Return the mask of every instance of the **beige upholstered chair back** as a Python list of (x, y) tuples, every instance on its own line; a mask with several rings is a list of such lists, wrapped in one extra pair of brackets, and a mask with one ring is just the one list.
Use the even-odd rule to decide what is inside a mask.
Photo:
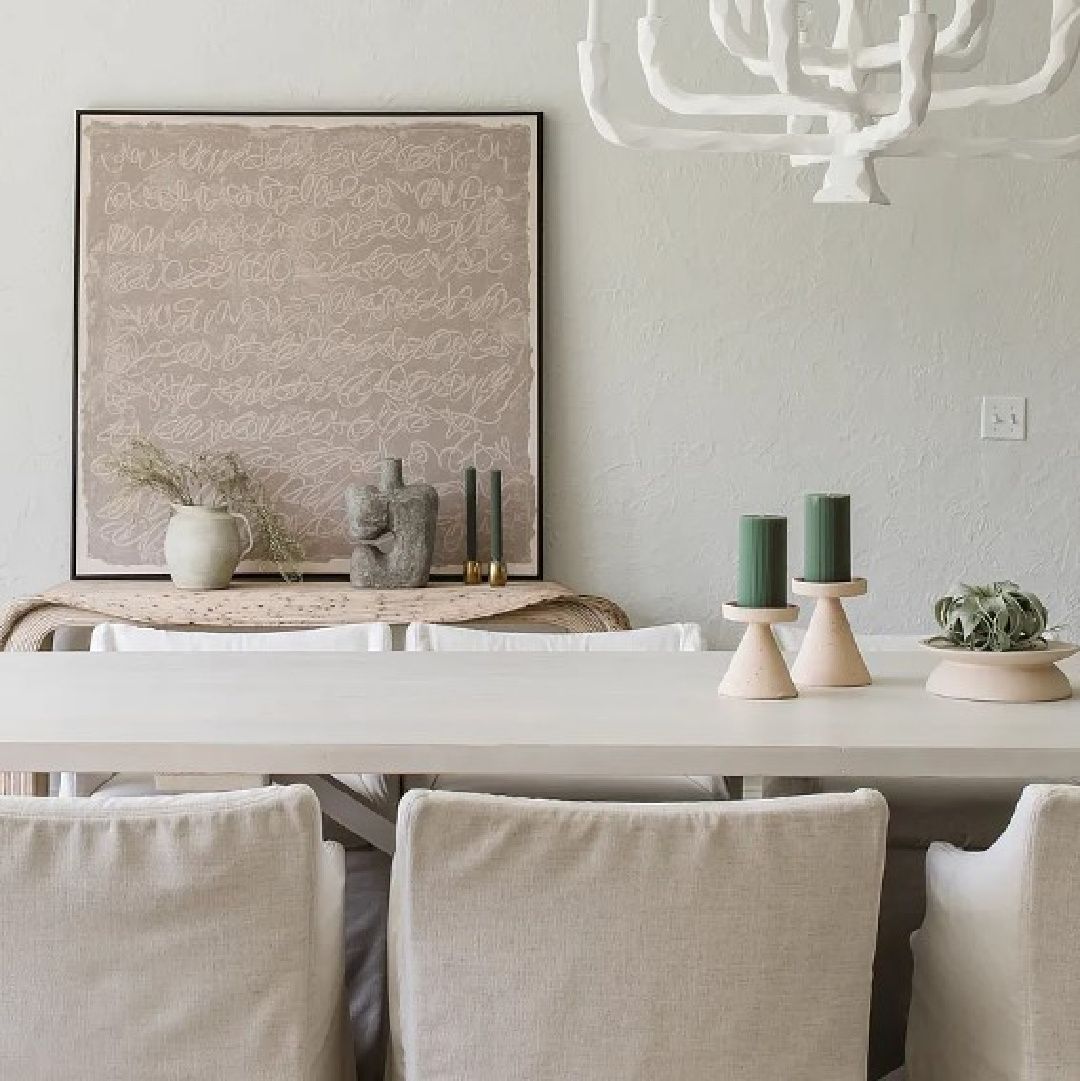
[(915, 972), (908, 1035), (908, 1070), (911, 1081), (1067, 1081), (1080, 1075), (1080, 828), (1080, 788), (1060, 785), (1033, 785), (1024, 790), (1012, 820), (1002, 837), (985, 852), (965, 852), (949, 845), (933, 844), (927, 855), (927, 910), (923, 926), (913, 937)]
[(870, 982), (887, 813), (880, 795), (865, 792), (784, 800), (674, 805), (572, 803), (436, 792), (408, 793), (401, 804), (390, 913), (391, 1073), (393, 1081), (503, 1081), (675, 1079), (767, 1078), (774, 1081), (865, 1081)]
[(174, 1081), (181, 1078), (212, 1078), (216, 1081), (351, 1081), (349, 1044), (342, 1009), (344, 860), (340, 848), (321, 842), (319, 806), (309, 789), (296, 787), (140, 800), (0, 799), (0, 1077), (8, 1081)]

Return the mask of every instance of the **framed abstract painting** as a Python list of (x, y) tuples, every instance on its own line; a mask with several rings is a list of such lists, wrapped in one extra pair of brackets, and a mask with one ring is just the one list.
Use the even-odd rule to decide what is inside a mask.
[[(170, 511), (164, 502), (120, 482), (113, 463), (135, 435), (151, 440), (175, 456), (235, 451), (302, 539), (309, 576), (347, 576), (352, 545), (346, 533), (344, 493), (348, 485), (375, 481), (381, 459), (402, 458), (407, 480), (427, 480), (441, 496), (434, 575), (460, 575), (464, 542), (463, 468), (503, 471), (505, 557), (515, 577), (540, 577), (542, 569), (541, 386), (541, 115), (536, 113), (437, 114), (80, 112), (78, 118), (74, 484), (72, 571), (75, 578), (163, 576), (162, 538)], [(242, 563), (241, 574), (269, 574), (269, 563)]]

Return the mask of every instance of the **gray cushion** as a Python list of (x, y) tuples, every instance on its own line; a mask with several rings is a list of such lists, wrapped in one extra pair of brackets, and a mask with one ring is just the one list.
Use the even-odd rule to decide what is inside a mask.
[(345, 931), (345, 974), (349, 1011), (357, 1068), (357, 1081), (383, 1081), (385, 1050), (388, 1026), (386, 976), (386, 931), (391, 859), (382, 852), (369, 848), (346, 852), (346, 881), (344, 905)]

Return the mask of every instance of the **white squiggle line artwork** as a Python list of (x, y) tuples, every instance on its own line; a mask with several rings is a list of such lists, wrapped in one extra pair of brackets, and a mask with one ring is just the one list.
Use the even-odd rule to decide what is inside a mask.
[(536, 120), (529, 116), (396, 117), (86, 116), (81, 124), (78, 439), (76, 521), (77, 572), (117, 574), (158, 572), (168, 509), (120, 487), (108, 465), (131, 434), (142, 433), (180, 454), (227, 449), (239, 451), (304, 536), (311, 571), (347, 572), (350, 546), (344, 530), (343, 493), (348, 484), (372, 481), (381, 457), (404, 457), (407, 476), (434, 484), (442, 496), (436, 570), (460, 570), (464, 529), (461, 472), (466, 465), (503, 470), (506, 558), (517, 573), (536, 573), (539, 547), (538, 436), (538, 173)]

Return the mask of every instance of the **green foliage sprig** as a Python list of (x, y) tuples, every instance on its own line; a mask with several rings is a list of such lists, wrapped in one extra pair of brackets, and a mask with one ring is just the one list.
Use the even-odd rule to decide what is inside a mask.
[(1036, 595), (1023, 591), (1014, 582), (1002, 581), (983, 586), (958, 585), (934, 603), (934, 615), (944, 633), (943, 637), (936, 640), (974, 651), (1001, 652), (1042, 649), (1047, 645), (1048, 614), (1045, 605)]
[(298, 567), (305, 555), (303, 544), (296, 532), (291, 529), (283, 515), (270, 502), (262, 486), (252, 475), (235, 452), (201, 453), (187, 460), (177, 460), (156, 443), (142, 436), (134, 436), (112, 464), (113, 470), (129, 488), (151, 491), (175, 505), (214, 507), (245, 515), (251, 523), (257, 550), (273, 561), (285, 581), (298, 581), (301, 577)]

